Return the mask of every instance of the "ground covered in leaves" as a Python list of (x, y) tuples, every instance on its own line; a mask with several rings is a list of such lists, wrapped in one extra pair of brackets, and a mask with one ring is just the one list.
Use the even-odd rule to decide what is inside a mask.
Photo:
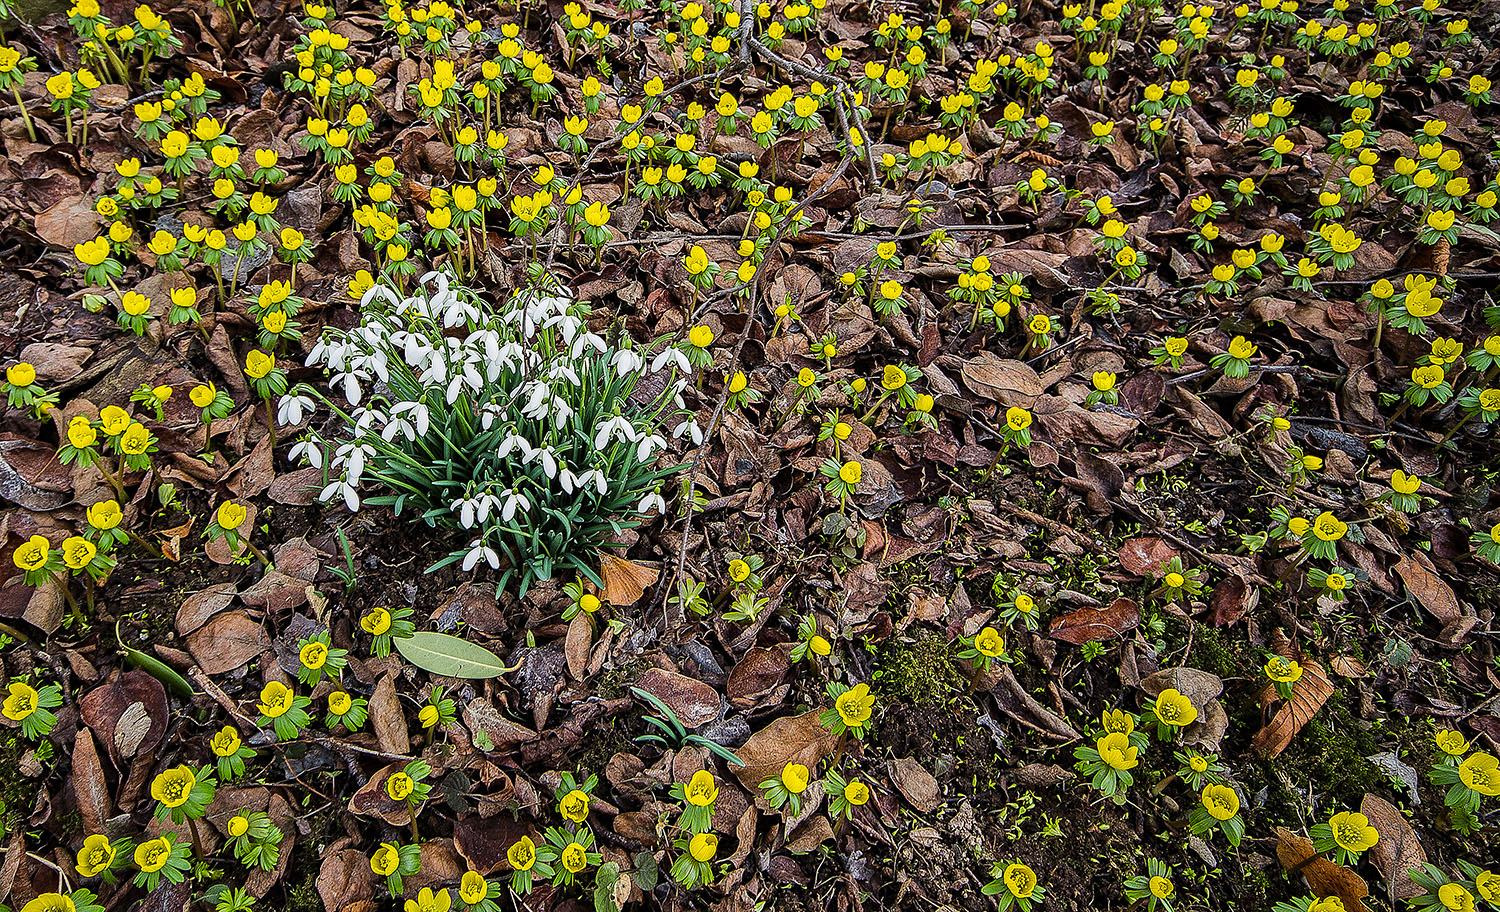
[[(247, 909), (888, 909), (1500, 909), (1499, 493), (1500, 341), (1496, 2), (1268, 0), (1243, 5), (1132, 3), (549, 2), (491, 5), (253, 0), (17, 5), (0, 1), (0, 303), (0, 521), (6, 558), (0, 572), (0, 900), (21, 911)], [(359, 327), (374, 284), (411, 295), (431, 268), (498, 305), (545, 277), (599, 339), (681, 368), (680, 415), (648, 461), (670, 473), (612, 516), (611, 549), (549, 575), (457, 527), (465, 510), (512, 519), (517, 504), (467, 493), (416, 522), (333, 446), (348, 377), (393, 396), (376, 367), (333, 368), (318, 340)], [(431, 406), (482, 393), (438, 384)], [(570, 499), (591, 480), (548, 470)], [(386, 415), (387, 442), (419, 433)]]

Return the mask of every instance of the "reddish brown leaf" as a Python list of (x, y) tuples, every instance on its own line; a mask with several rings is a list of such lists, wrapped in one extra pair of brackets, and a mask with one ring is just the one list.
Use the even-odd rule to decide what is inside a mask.
[(1411, 597), (1438, 620), (1445, 625), (1456, 622), (1462, 615), (1462, 610), (1452, 587), (1438, 576), (1430, 560), (1423, 555), (1404, 555), (1394, 568), (1403, 581)]
[(1306, 880), (1310, 891), (1320, 898), (1332, 895), (1340, 897), (1347, 912), (1368, 912), (1363, 900), (1369, 895), (1368, 886), (1357, 873), (1318, 855), (1312, 841), (1283, 827), (1277, 827), (1277, 858), (1288, 872), (1301, 874)]
[(823, 725), (819, 718), (822, 710), (815, 709), (801, 715), (780, 717), (750, 737), (737, 753), (745, 765), (734, 769), (735, 775), (747, 789), (758, 791), (759, 783), (769, 776), (779, 774), (786, 763), (796, 761), (814, 770), (822, 758), (831, 752), (838, 741)]
[(217, 614), (186, 638), (188, 649), (205, 674), (214, 675), (229, 672), (258, 658), (270, 645), (270, 640), (262, 626), (241, 609)]
[(1173, 558), (1179, 556), (1177, 550), (1160, 538), (1147, 536), (1128, 540), (1120, 546), (1119, 557), (1122, 567), (1128, 572), (1137, 576), (1154, 576), (1158, 574), (1161, 567)]
[(717, 717), (720, 709), (720, 699), (717, 690), (710, 685), (678, 673), (652, 667), (644, 672), (636, 682), (636, 686), (658, 698), (676, 714), (684, 726), (690, 729), (699, 727)]
[(1216, 585), (1210, 598), (1210, 605), (1212, 612), (1212, 623), (1216, 626), (1226, 626), (1237, 622), (1258, 604), (1260, 593), (1258, 587), (1251, 588), (1244, 579), (1236, 573), (1225, 577)]
[(110, 795), (91, 730), (82, 726), (76, 734), (72, 757), (72, 783), (84, 829), (88, 833), (98, 833), (103, 831), (105, 822), (111, 817), (111, 804)]
[(757, 706), (767, 701), (781, 687), (789, 669), (789, 661), (785, 649), (757, 647), (748, 651), (729, 673), (726, 685), (726, 693), (732, 704), (743, 709)]
[(1076, 645), (1097, 641), (1118, 639), (1128, 630), (1135, 628), (1140, 621), (1139, 608), (1135, 600), (1121, 597), (1105, 608), (1087, 606), (1053, 619), (1048, 634), (1056, 639)]
[(660, 575), (660, 569), (614, 556), (606, 552), (601, 554), (601, 577), (604, 582), (604, 598), (613, 605), (623, 607), (633, 605), (644, 595), (646, 588), (654, 584)]
[(1366, 793), (1359, 808), (1379, 834), (1379, 840), (1370, 851), (1370, 857), (1384, 879), (1393, 904), (1421, 895), (1423, 889), (1408, 877), (1409, 870), (1426, 864), (1427, 856), (1415, 831), (1400, 810), (1379, 796)]
[(1251, 743), (1253, 748), (1267, 758), (1273, 758), (1285, 750), (1299, 730), (1314, 716), (1335, 690), (1321, 666), (1316, 662), (1309, 660), (1302, 663), (1303, 675), (1294, 686), (1292, 698), (1283, 702), (1271, 721), (1253, 736)]
[(369, 701), (368, 708), (371, 723), (381, 749), (392, 754), (406, 754), (410, 746), (410, 735), (402, 710), (392, 674), (386, 674), (381, 677)]

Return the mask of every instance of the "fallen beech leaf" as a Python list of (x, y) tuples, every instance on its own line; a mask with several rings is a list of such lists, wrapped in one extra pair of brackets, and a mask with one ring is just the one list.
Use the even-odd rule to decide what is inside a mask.
[(636, 682), (636, 686), (660, 700), (669, 707), (685, 727), (692, 729), (700, 727), (718, 716), (720, 709), (720, 698), (717, 690), (709, 684), (678, 673), (653, 667), (642, 673)]
[(660, 569), (617, 557), (606, 552), (601, 554), (601, 577), (604, 582), (604, 599), (619, 608), (633, 605), (644, 595), (646, 588), (654, 584), (660, 575)]
[(1002, 359), (988, 351), (981, 351), (977, 356), (963, 363), (961, 377), (965, 384), (975, 393), (1008, 406), (1030, 407), (1043, 392), (1039, 377), (1035, 370), (1023, 362), (1010, 359)]
[(1384, 879), (1393, 903), (1409, 899), (1421, 894), (1424, 890), (1408, 876), (1408, 871), (1426, 863), (1427, 856), (1415, 831), (1400, 810), (1379, 796), (1366, 793), (1359, 808), (1379, 834), (1379, 840), (1370, 851), (1370, 857)]
[(368, 708), (371, 723), (381, 749), (392, 754), (406, 754), (410, 746), (409, 731), (400, 704), (392, 674), (385, 674), (380, 679), (369, 701)]
[(747, 709), (772, 701), (772, 697), (782, 686), (790, 666), (787, 651), (779, 648), (755, 647), (748, 651), (744, 656), (730, 671), (725, 687), (726, 696), (734, 706)]
[[(78, 701), (81, 720), (100, 740), (117, 768), (123, 770), (124, 762), (136, 753), (147, 754), (160, 744), (166, 732), (168, 719), (168, 705), (164, 687), (159, 681), (142, 671), (132, 669), (116, 680), (89, 691)], [(143, 709), (150, 723), (139, 737), (131, 736), (133, 751), (130, 755), (121, 753), (117, 741), (117, 732), (128, 713), (137, 720)]]
[(1119, 639), (1125, 631), (1135, 628), (1140, 620), (1139, 607), (1133, 599), (1121, 597), (1105, 608), (1087, 606), (1053, 619), (1049, 629), (1049, 635), (1056, 639), (1076, 645), (1097, 641)]
[(576, 680), (583, 680), (586, 674), (593, 640), (593, 629), (589, 618), (585, 613), (581, 612), (572, 619), (567, 630), (564, 647), (569, 673)]
[(1119, 547), (1119, 559), (1122, 566), (1127, 572), (1137, 576), (1154, 576), (1158, 574), (1161, 567), (1173, 558), (1179, 556), (1179, 552), (1163, 540), (1156, 537), (1138, 537), (1126, 541)]
[(111, 817), (111, 807), (110, 794), (91, 731), (88, 727), (81, 727), (76, 734), (72, 756), (72, 784), (84, 829), (88, 833), (102, 832), (106, 821)]
[(355, 904), (374, 899), (374, 876), (370, 868), (367, 854), (356, 849), (346, 848), (329, 854), (323, 858), (316, 881), (316, 886), (324, 908), (332, 912), (343, 912)]
[(893, 762), (891, 778), (897, 789), (916, 810), (923, 813), (930, 813), (938, 808), (941, 803), (940, 789), (937, 779), (917, 761), (909, 757), (902, 757)]
[(1212, 612), (1212, 622), (1214, 626), (1225, 626), (1235, 623), (1256, 607), (1260, 596), (1259, 587), (1250, 587), (1244, 579), (1236, 573), (1225, 577), (1216, 584), (1209, 601)]
[(823, 725), (819, 718), (821, 710), (815, 709), (803, 714), (778, 718), (751, 736), (736, 752), (745, 766), (733, 768), (735, 775), (747, 789), (758, 792), (760, 783), (769, 776), (779, 774), (786, 764), (795, 761), (815, 770), (818, 762), (832, 750), (838, 741)]
[(1455, 623), (1462, 615), (1462, 610), (1452, 587), (1440, 578), (1429, 560), (1423, 555), (1404, 555), (1394, 568), (1403, 581), (1411, 597), (1444, 625)]
[(237, 610), (218, 614), (209, 619), (204, 625), (187, 637), (187, 648), (204, 673), (210, 675), (224, 674), (256, 659), (272, 644), (261, 624), (253, 620), (245, 610)]
[(1332, 895), (1338, 896), (1343, 903), (1347, 912), (1369, 912), (1363, 901), (1369, 894), (1368, 886), (1358, 874), (1348, 868), (1318, 856), (1312, 841), (1283, 827), (1277, 827), (1277, 857), (1287, 872), (1303, 874), (1311, 892), (1320, 898)]
[(1267, 759), (1276, 757), (1288, 746), (1295, 735), (1314, 716), (1335, 690), (1319, 663), (1309, 660), (1302, 663), (1303, 674), (1294, 686), (1292, 698), (1283, 702), (1274, 717), (1252, 737), (1251, 747)]

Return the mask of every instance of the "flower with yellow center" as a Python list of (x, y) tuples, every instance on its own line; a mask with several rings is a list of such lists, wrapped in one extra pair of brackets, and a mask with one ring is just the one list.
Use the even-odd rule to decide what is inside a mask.
[(399, 852), (396, 846), (390, 843), (381, 843), (370, 858), (370, 867), (373, 873), (381, 877), (387, 877), (396, 872), (400, 864)]
[(1449, 756), (1462, 756), (1469, 748), (1469, 742), (1460, 731), (1449, 729), (1440, 729), (1434, 734), (1434, 739), (1437, 746), (1443, 753)]
[(27, 720), (39, 707), (39, 693), (33, 688), (24, 682), (16, 681), (9, 684), (7, 695), (0, 705), (0, 713), (6, 718), (16, 722), (21, 722)]
[(684, 793), (689, 804), (696, 807), (707, 807), (714, 802), (718, 794), (718, 788), (712, 774), (706, 770), (698, 770), (693, 775), (685, 788)]
[(87, 878), (95, 876), (111, 867), (116, 857), (116, 852), (108, 837), (102, 834), (93, 834), (86, 837), (77, 854), (75, 867), (80, 876)]
[(383, 635), (389, 631), (392, 624), (391, 612), (382, 607), (373, 607), (361, 617), (361, 627), (368, 633), (375, 636)]
[(234, 501), (223, 501), (216, 510), (215, 518), (220, 528), (228, 531), (237, 530), (246, 520), (248, 513), (247, 508)]
[(709, 327), (705, 325), (699, 325), (693, 327), (688, 334), (688, 340), (691, 345), (699, 349), (706, 349), (712, 344), (715, 338), (713, 330)]
[(254, 348), (246, 356), (244, 371), (251, 379), (264, 379), (275, 367), (276, 362), (275, 355), (266, 353)]
[(1493, 905), (1500, 902), (1500, 874), (1486, 870), (1480, 872), (1475, 878), (1476, 890), (1480, 896)]
[(1312, 524), (1312, 531), (1317, 538), (1325, 542), (1337, 541), (1344, 537), (1348, 527), (1346, 523), (1339, 520), (1329, 511), (1324, 511), (1315, 518)]
[(507, 859), (514, 870), (521, 872), (528, 871), (536, 864), (536, 857), (535, 844), (529, 836), (523, 836), (507, 850)]
[(1437, 895), (1440, 906), (1447, 912), (1474, 912), (1475, 906), (1474, 897), (1467, 888), (1458, 883), (1449, 882), (1440, 886)]
[(1035, 894), (1038, 886), (1038, 879), (1033, 869), (1023, 863), (1016, 862), (1008, 865), (1004, 870), (1002, 877), (1004, 884), (1013, 897), (1024, 900), (1029, 899)]
[(1017, 432), (1025, 430), (1031, 426), (1033, 419), (1031, 412), (1026, 409), (1016, 406), (1011, 406), (1006, 413), (1006, 424), (1009, 429)]
[(861, 683), (842, 694), (835, 700), (835, 708), (844, 725), (850, 728), (859, 728), (871, 718), (875, 697), (870, 692), (867, 684)]
[(1459, 767), (1459, 778), (1464, 785), (1486, 797), (1500, 796), (1500, 761), (1494, 755), (1484, 752), (1476, 752), (1462, 762)]
[(1171, 880), (1163, 876), (1157, 875), (1149, 878), (1148, 887), (1152, 895), (1159, 899), (1169, 900), (1175, 895), (1175, 887)]
[(21, 912), (76, 912), (76, 905), (69, 895), (51, 892), (38, 895), (23, 906)]
[(1190, 725), (1198, 718), (1198, 711), (1189, 698), (1173, 688), (1167, 688), (1159, 694), (1154, 705), (1154, 714), (1162, 724), (1178, 728)]
[(900, 390), (907, 385), (908, 375), (902, 368), (896, 365), (886, 365), (883, 370), (881, 382), (882, 388), (892, 393)]
[(559, 803), (559, 813), (568, 820), (576, 824), (582, 824), (588, 815), (591, 799), (587, 793), (577, 789), (573, 789), (563, 796)]
[(385, 786), (386, 793), (393, 801), (404, 802), (410, 797), (416, 788), (416, 784), (412, 777), (403, 771), (399, 771), (392, 774), (387, 780)]
[(211, 750), (217, 757), (229, 757), (237, 753), (242, 743), (240, 736), (236, 729), (226, 724), (221, 730), (214, 734), (210, 741)]
[(1097, 740), (1096, 749), (1104, 763), (1114, 770), (1123, 771), (1131, 769), (1139, 765), (1138, 748), (1131, 744), (1128, 735), (1118, 732), (1107, 733)]
[(262, 714), (269, 718), (274, 719), (286, 714), (292, 708), (294, 701), (294, 695), (291, 689), (279, 681), (271, 681), (264, 686), (260, 694), (260, 701), (257, 707)]
[(989, 658), (997, 658), (1004, 655), (1005, 645), (1003, 636), (992, 626), (986, 626), (975, 636), (974, 647), (980, 654)]
[(327, 646), (318, 640), (313, 640), (304, 644), (299, 651), (299, 661), (305, 668), (315, 671), (324, 667), (327, 662), (329, 650)]
[(788, 762), (784, 767), (781, 774), (782, 784), (786, 791), (795, 795), (799, 795), (806, 791), (810, 783), (810, 771), (805, 765), (794, 762)]
[(1420, 478), (1409, 475), (1399, 468), (1393, 471), (1389, 484), (1392, 490), (1398, 494), (1409, 495), (1416, 493), (1422, 484)]
[(1379, 840), (1379, 833), (1370, 823), (1367, 817), (1362, 813), (1343, 811), (1330, 817), (1329, 823), (1335, 843), (1345, 851), (1352, 854), (1359, 854), (1373, 847)]
[(140, 455), (145, 453), (149, 448), (151, 441), (151, 434), (141, 423), (132, 421), (121, 435), (119, 445), (121, 452), (127, 455)]
[(134, 860), (137, 867), (141, 870), (148, 873), (159, 871), (166, 865), (172, 854), (172, 843), (163, 836), (140, 843), (136, 848), (134, 854)]
[(97, 433), (88, 418), (84, 416), (76, 416), (69, 423), (66, 434), (69, 443), (77, 449), (85, 449), (94, 445), (97, 441)]
[(1278, 655), (1272, 655), (1267, 661), (1264, 667), (1264, 671), (1268, 678), (1278, 683), (1291, 684), (1297, 682), (1302, 676), (1303, 670), (1298, 662)]
[(485, 878), (477, 872), (471, 870), (465, 872), (460, 881), (459, 890), (459, 899), (469, 905), (475, 905), (488, 898), (489, 885)]
[(243, 836), (248, 832), (250, 824), (249, 819), (241, 815), (235, 815), (226, 823), (226, 828), (230, 836), (234, 838), (238, 838)]
[(50, 542), (43, 536), (39, 534), (34, 534), (25, 542), (18, 546), (13, 555), (13, 561), (16, 567), (24, 571), (37, 571), (46, 565), (51, 552)]
[(851, 806), (862, 806), (868, 803), (871, 794), (868, 785), (857, 779), (852, 779), (846, 785), (843, 792), (843, 797)]
[(1102, 728), (1108, 733), (1121, 733), (1128, 735), (1134, 731), (1135, 725), (1134, 719), (1130, 714), (1118, 709), (1104, 711), (1101, 721)]
[(562, 850), (559, 857), (563, 868), (574, 875), (579, 874), (587, 868), (587, 850), (583, 845), (577, 842), (570, 842)]
[(1240, 799), (1234, 789), (1225, 785), (1211, 784), (1204, 787), (1200, 797), (1202, 805), (1213, 818), (1220, 821), (1226, 821), (1233, 817), (1240, 811)]
[(68, 538), (62, 543), (61, 550), (63, 554), (65, 566), (74, 571), (80, 571), (91, 564), (97, 554), (97, 548), (94, 543), (80, 536), (75, 535)]

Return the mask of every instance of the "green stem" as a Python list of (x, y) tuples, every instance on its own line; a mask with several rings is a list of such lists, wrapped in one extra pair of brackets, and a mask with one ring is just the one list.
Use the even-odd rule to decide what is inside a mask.
[(33, 143), (37, 141), (37, 137), (33, 121), (19, 91), (19, 82), (11, 86), (18, 105), (30, 139)]

